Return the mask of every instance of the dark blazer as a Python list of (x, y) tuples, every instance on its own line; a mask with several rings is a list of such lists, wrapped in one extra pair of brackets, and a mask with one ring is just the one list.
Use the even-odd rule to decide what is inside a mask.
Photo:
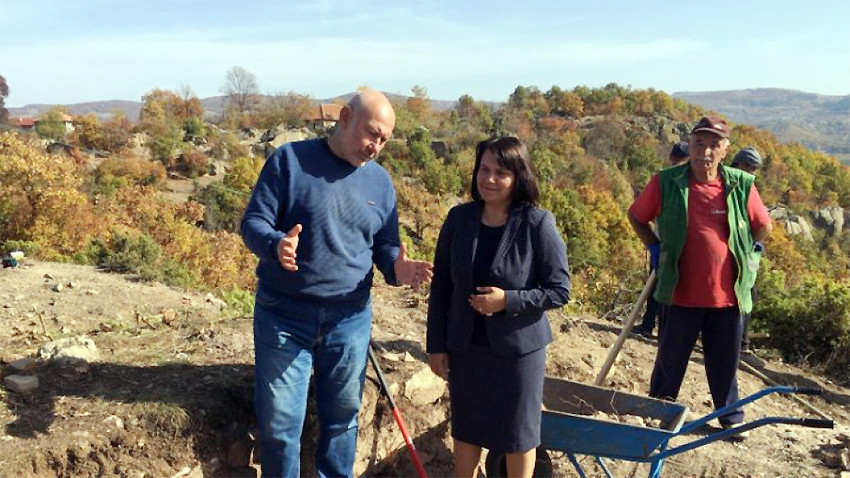
[[(506, 310), (486, 317), (488, 340), (493, 352), (500, 355), (514, 355), (525, 354), (541, 348), (552, 341), (551, 329), (544, 310), (564, 306), (569, 300), (570, 284), (565, 245), (556, 227), (553, 215), (548, 211), (534, 207), (521, 205), (512, 208), (490, 270), (487, 285), (506, 290)], [(467, 299), (473, 292), (473, 261), (478, 239), (483, 208), (483, 202), (472, 202), (453, 207), (442, 227), (437, 244), (429, 303), (426, 347), (427, 353), (443, 353), (453, 350), (466, 351), (470, 345), (475, 313)]]

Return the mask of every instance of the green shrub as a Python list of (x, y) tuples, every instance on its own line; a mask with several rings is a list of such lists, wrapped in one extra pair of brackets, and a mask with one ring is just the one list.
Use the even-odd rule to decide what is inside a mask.
[(220, 291), (222, 298), (227, 305), (233, 316), (240, 317), (249, 317), (253, 315), (255, 301), (253, 291), (243, 289), (235, 286), (233, 289)]
[(185, 121), (184, 125), (184, 129), (186, 133), (191, 135), (198, 136), (206, 136), (207, 132), (206, 130), (206, 126), (203, 121), (199, 118), (195, 117), (190, 117)]
[(249, 199), (249, 194), (229, 188), (219, 183), (210, 183), (209, 185), (201, 189), (192, 199), (204, 205), (204, 228), (209, 231), (221, 231), (238, 232), (242, 215)]
[(820, 366), (829, 371), (846, 373), (850, 363), (850, 286), (828, 279), (809, 277), (794, 287), (786, 287), (784, 272), (767, 270), (761, 273), (757, 287), (760, 294), (753, 313), (753, 325), (755, 329), (769, 332), (772, 345), (778, 349), (787, 361), (804, 362)]
[(146, 281), (158, 281), (170, 286), (182, 288), (186, 289), (191, 288), (196, 288), (200, 286), (199, 281), (184, 267), (179, 264), (171, 258), (166, 258), (157, 264), (142, 268), (140, 272), (140, 277)]
[(113, 229), (111, 239), (108, 243), (100, 239), (95, 239), (89, 248), (89, 252), (92, 256), (95, 264), (110, 271), (125, 273), (141, 273), (148, 270), (159, 261), (162, 255), (162, 251), (159, 245), (149, 236), (143, 233), (133, 234), (123, 232)]
[(4, 255), (19, 250), (24, 252), (25, 256), (30, 256), (38, 253), (38, 246), (33, 241), (21, 240), (9, 240), (4, 243), (0, 249), (0, 253)]
[(72, 259), (77, 263), (93, 264), (112, 272), (137, 274), (142, 281), (158, 281), (170, 286), (185, 288), (198, 287), (200, 282), (184, 267), (172, 259), (164, 255), (161, 247), (149, 235), (142, 233), (124, 232), (113, 229), (111, 239), (107, 242), (99, 238), (92, 241), (86, 249), (74, 255)]
[(421, 179), (427, 191), (432, 194), (445, 195), (455, 195), (460, 194), (464, 185), (462, 175), (457, 166), (451, 165), (446, 165), (438, 158), (431, 158), (426, 160)]

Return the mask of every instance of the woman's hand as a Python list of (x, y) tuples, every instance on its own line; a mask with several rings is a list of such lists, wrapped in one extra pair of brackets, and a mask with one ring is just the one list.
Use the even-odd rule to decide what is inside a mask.
[(481, 314), (490, 316), (495, 313), (506, 309), (506, 295), (504, 290), (497, 287), (487, 286), (486, 287), (476, 287), (478, 294), (470, 295), (468, 300), (473, 309)]
[(446, 353), (434, 353), (432, 354), (428, 354), (428, 359), (429, 365), (433, 373), (439, 376), (445, 380), (448, 380), (449, 365), (448, 354)]

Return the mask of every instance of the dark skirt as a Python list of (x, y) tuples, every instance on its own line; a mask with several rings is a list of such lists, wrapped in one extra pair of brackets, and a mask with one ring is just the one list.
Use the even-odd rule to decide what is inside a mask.
[(449, 356), (449, 381), (452, 435), (455, 439), (496, 452), (505, 453), (525, 452), (540, 445), (540, 432), (543, 386), (545, 370), (546, 348), (519, 356), (501, 356), (493, 354), (489, 349), (474, 347), (468, 352), (450, 351)]

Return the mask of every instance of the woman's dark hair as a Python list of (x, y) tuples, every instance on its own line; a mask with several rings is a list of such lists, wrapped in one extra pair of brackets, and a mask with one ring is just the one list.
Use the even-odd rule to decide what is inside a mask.
[(471, 184), (471, 195), (474, 201), (483, 200), (478, 190), (476, 177), (480, 168), (483, 155), (486, 151), (490, 151), (495, 157), (500, 167), (512, 171), (515, 177), (515, 182), (512, 194), (512, 203), (524, 203), (537, 206), (539, 198), (538, 181), (532, 167), (527, 149), (523, 143), (515, 137), (505, 137), (493, 138), (480, 142), (476, 148), (476, 155)]

